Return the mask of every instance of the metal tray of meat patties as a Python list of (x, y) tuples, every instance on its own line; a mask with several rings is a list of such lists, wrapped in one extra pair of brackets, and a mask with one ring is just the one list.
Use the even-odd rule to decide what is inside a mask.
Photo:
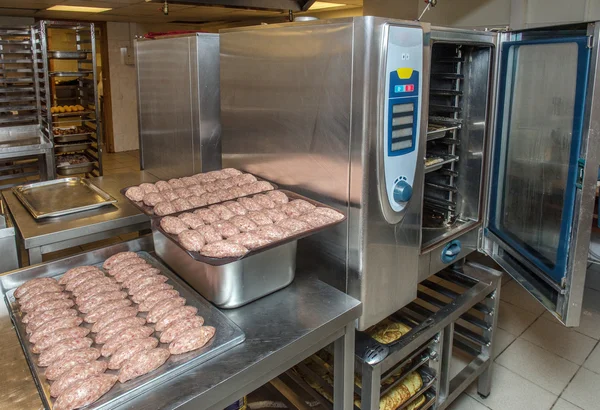
[(76, 177), (70, 177), (18, 186), (11, 188), (13, 192), (35, 219), (40, 219), (52, 217), (56, 217), (78, 212), (89, 210), (112, 204), (118, 201), (110, 195), (93, 184), (89, 180)]
[[(126, 191), (130, 188), (139, 186), (138, 184), (133, 186), (129, 186), (121, 189), (120, 193), (131, 202), (134, 206), (147, 215), (152, 218), (161, 217), (153, 212), (153, 207), (145, 205), (142, 201), (133, 201), (126, 196)], [(249, 174), (253, 176), (257, 179), (256, 183), (257, 182), (265, 181), (272, 185), (273, 190), (278, 189), (277, 185), (270, 181), (267, 181), (253, 174), (248, 173), (244, 171), (244, 174)], [(234, 198), (215, 203), (209, 205), (214, 205), (243, 197), (243, 196)], [(257, 192), (257, 193), (244, 196), (250, 196), (255, 195), (260, 193), (269, 192), (267, 191)], [(193, 209), (197, 209), (200, 207), (192, 208)], [(183, 212), (189, 212), (189, 210)], [(175, 214), (169, 214), (170, 216)]]
[[(106, 409), (115, 407), (151, 390), (156, 386), (224, 352), (241, 343), (245, 340), (245, 335), (242, 330), (222, 313), (199, 295), (167, 267), (149, 253), (142, 251), (137, 254), (170, 279), (166, 282), (173, 286), (187, 301), (186, 305), (193, 306), (198, 309), (198, 315), (205, 319), (205, 325), (215, 327), (216, 331), (215, 335), (203, 348), (180, 355), (171, 355), (167, 361), (159, 368), (147, 374), (123, 383), (117, 382), (110, 391), (95, 402), (85, 407), (87, 409)], [(12, 321), (43, 403), (46, 409), (52, 409), (55, 401), (50, 395), (50, 383), (44, 377), (45, 368), (38, 367), (38, 356), (31, 351), (32, 344), (28, 340), (26, 332), (26, 326), (21, 320), (23, 315), (13, 295), (15, 288), (6, 293), (5, 300)], [(118, 370), (107, 370), (106, 374), (118, 374)], [(158, 347), (168, 348), (168, 344), (159, 343)], [(90, 328), (93, 326), (84, 322), (81, 326)], [(95, 340), (95, 335), (91, 333), (87, 336)], [(102, 270), (102, 262), (95, 265)], [(53, 277), (59, 279), (64, 272)], [(145, 317), (146, 313), (137, 313), (141, 317)], [(99, 360), (109, 360), (102, 356)], [(146, 326), (155, 326), (147, 322)], [(94, 341), (93, 347), (99, 347)], [(157, 337), (156, 331), (152, 336)]]

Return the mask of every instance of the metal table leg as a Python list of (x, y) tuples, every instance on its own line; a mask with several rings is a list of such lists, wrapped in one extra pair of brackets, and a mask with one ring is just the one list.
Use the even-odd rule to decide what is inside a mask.
[(484, 301), (483, 302), (493, 309), (491, 315), (486, 315), (485, 320), (490, 329), (483, 332), (483, 336), (491, 341), (488, 346), (483, 346), (482, 353), (485, 354), (489, 357), (487, 368), (479, 377), (477, 386), (478, 394), (483, 398), (487, 398), (491, 392), (492, 364), (494, 358), (493, 355), (495, 332), (497, 325), (500, 297), (500, 286), (492, 293), (491, 297)]
[(334, 344), (334, 410), (345, 410), (352, 409), (353, 405), (354, 366), (355, 338), (355, 327), (353, 322), (345, 327), (344, 335), (336, 340)]
[(29, 265), (32, 265), (42, 263), (42, 252), (41, 247), (37, 247), (33, 248), (27, 249), (29, 258)]

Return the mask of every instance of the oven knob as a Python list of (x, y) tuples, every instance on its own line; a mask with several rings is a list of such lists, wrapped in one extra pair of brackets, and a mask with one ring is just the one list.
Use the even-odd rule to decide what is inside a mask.
[(395, 184), (393, 192), (393, 197), (396, 202), (401, 203), (409, 201), (412, 195), (412, 186), (402, 179)]

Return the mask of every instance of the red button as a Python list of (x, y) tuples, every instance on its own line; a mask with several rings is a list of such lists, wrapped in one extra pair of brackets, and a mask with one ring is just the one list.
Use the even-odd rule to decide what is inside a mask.
[(414, 85), (410, 84), (405, 86), (407, 87), (405, 88), (406, 92), (414, 92)]

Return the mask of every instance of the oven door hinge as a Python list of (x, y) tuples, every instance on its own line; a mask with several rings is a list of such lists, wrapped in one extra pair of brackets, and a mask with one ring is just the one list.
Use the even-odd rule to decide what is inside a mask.
[(587, 35), (587, 48), (592, 49), (594, 45), (594, 37), (593, 35), (589, 35), (588, 37)]

